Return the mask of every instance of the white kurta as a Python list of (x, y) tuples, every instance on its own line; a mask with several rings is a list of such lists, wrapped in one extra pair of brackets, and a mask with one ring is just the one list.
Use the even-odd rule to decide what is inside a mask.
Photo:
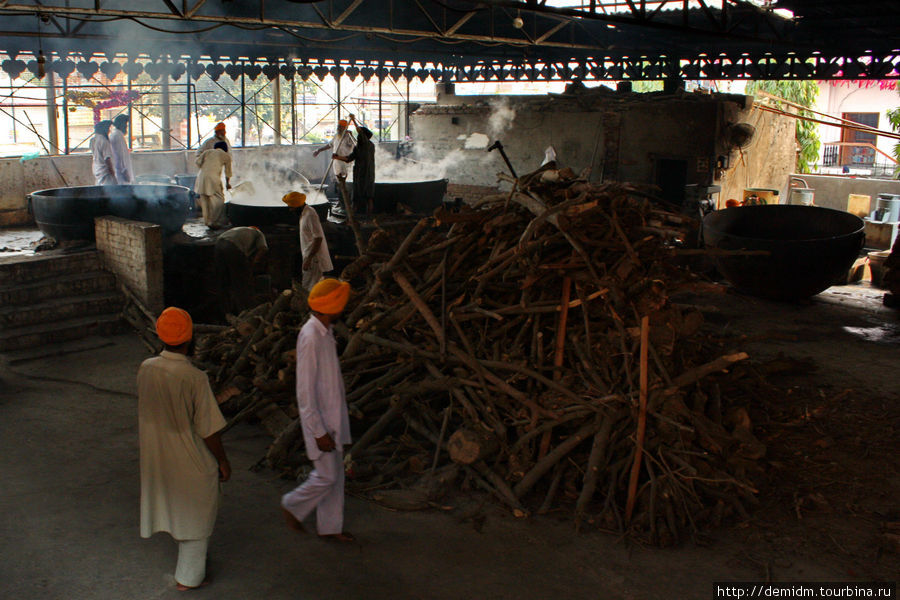
[(115, 127), (111, 127), (109, 135), (109, 141), (111, 148), (112, 161), (115, 171), (116, 179), (119, 184), (134, 184), (134, 174), (132, 166), (131, 154), (124, 133)]
[(194, 367), (185, 355), (164, 351), (158, 356), (145, 360), (140, 367), (137, 378), (141, 481), (141, 537), (149, 537), (159, 531), (169, 532), (176, 540), (202, 539), (211, 536), (216, 516), (219, 497), (218, 464), (203, 440), (222, 429), (227, 424), (219, 409), (205, 373)]
[(321, 223), (315, 210), (308, 205), (304, 205), (299, 222), (299, 237), (304, 266), (310, 254), (314, 240), (318, 237), (323, 238), (309, 269), (303, 269), (302, 287), (308, 291), (316, 283), (321, 280), (323, 273), (332, 270), (333, 266)]
[[(335, 155), (348, 156), (353, 150), (356, 144), (352, 135), (348, 130), (345, 133), (340, 135), (336, 134), (331, 142), (332, 153)], [(333, 169), (336, 176), (346, 177), (350, 171), (350, 164), (340, 160), (333, 159)]]
[[(331, 327), (325, 327), (315, 316), (311, 316), (298, 333), (297, 348), (297, 398), (307, 455), (313, 461), (314, 469), (304, 483), (282, 497), (281, 505), (301, 521), (315, 509), (318, 535), (340, 534), (343, 528), (344, 474), (342, 446), (351, 442), (348, 413), (335, 339)], [(319, 450), (314, 439), (330, 434), (336, 445), (335, 450), (326, 453)]]
[(109, 168), (106, 162), (106, 159), (112, 160), (112, 150), (109, 140), (104, 136), (100, 134), (95, 134), (91, 140), (89, 145), (92, 153), (92, 171), (97, 185), (105, 185), (114, 184), (113, 177), (113, 173)]
[(317, 459), (323, 454), (317, 447), (315, 439), (330, 434), (338, 448), (351, 442), (348, 412), (343, 379), (341, 374), (336, 342), (331, 327), (325, 327), (317, 317), (311, 315), (298, 334), (296, 349), (296, 394), (307, 455), (312, 461)]
[(195, 162), (199, 169), (194, 190), (197, 194), (208, 195), (223, 194), (222, 174), (223, 168), (226, 178), (232, 177), (232, 158), (229, 153), (220, 149), (213, 148), (200, 153), (197, 157)]

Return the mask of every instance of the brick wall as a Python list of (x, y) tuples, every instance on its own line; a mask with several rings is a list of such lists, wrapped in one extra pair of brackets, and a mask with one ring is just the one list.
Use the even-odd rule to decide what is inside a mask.
[(121, 282), (153, 313), (160, 313), (164, 307), (163, 282), (162, 234), (160, 226), (151, 223), (129, 220), (116, 217), (100, 217), (95, 219), (96, 244), (103, 267), (114, 273)]
[(452, 199), (461, 198), (465, 204), (470, 204), (478, 200), (487, 195), (496, 194), (500, 192), (499, 188), (492, 186), (471, 185), (454, 183), (450, 182), (447, 187), (446, 197)]

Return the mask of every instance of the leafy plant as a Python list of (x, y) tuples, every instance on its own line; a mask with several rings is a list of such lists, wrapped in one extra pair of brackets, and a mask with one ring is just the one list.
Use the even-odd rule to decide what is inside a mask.
[[(900, 132), (900, 107), (887, 111), (887, 115), (893, 131)], [(892, 152), (894, 157), (899, 163), (895, 166), (894, 175), (895, 178), (900, 177), (900, 141), (894, 145)]]
[[(818, 95), (819, 89), (816, 81), (770, 80), (749, 82), (746, 88), (748, 94), (763, 91), (791, 102), (809, 108), (813, 106)], [(795, 133), (797, 142), (800, 148), (797, 164), (797, 172), (802, 173), (810, 173), (818, 157), (821, 144), (817, 130), (817, 123), (796, 118), (796, 126)], [(813, 117), (814, 115), (808, 111), (800, 110), (800, 116)], [(784, 103), (776, 102), (778, 106)], [(785, 105), (780, 108), (790, 108)]]

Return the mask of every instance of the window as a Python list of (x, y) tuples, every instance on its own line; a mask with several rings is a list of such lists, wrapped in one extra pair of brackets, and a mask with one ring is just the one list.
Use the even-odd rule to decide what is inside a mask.
[[(877, 138), (876, 134), (841, 128), (841, 141), (849, 145), (841, 145), (841, 164), (845, 166), (874, 165), (875, 159), (875, 148)], [(874, 128), (878, 128), (879, 113), (842, 113), (843, 119)]]

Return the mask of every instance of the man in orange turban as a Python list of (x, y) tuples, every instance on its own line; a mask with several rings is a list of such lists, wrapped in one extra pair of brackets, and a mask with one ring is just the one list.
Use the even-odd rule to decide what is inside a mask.
[[(349, 164), (343, 161), (335, 160), (335, 156), (347, 156), (351, 154), (356, 144), (353, 136), (348, 129), (349, 125), (349, 121), (341, 119), (338, 123), (337, 131), (329, 144), (320, 147), (314, 153), (314, 157), (327, 150), (331, 150), (332, 158), (326, 170), (325, 176), (326, 182), (331, 179), (330, 173), (333, 171), (334, 175), (339, 181), (338, 185), (342, 185), (350, 171)], [(350, 122), (354, 121), (355, 117), (351, 113), (350, 118)]]
[(186, 590), (204, 585), (208, 541), (213, 529), (218, 506), (219, 483), (230, 479), (231, 469), (219, 435), (226, 423), (219, 409), (205, 373), (192, 365), (188, 358), (193, 334), (191, 315), (179, 308), (169, 307), (162, 312), (156, 323), (157, 334), (166, 347), (158, 356), (146, 360), (141, 364), (137, 377), (141, 484), (140, 531), (142, 537), (147, 538), (158, 532), (168, 532), (178, 543), (179, 550), (175, 578), (179, 590)]
[(314, 209), (306, 204), (306, 195), (300, 192), (292, 191), (282, 198), (283, 202), (292, 208), (301, 208), (298, 231), (302, 258), (302, 274), (301, 285), (304, 290), (309, 290), (322, 279), (325, 272), (331, 271), (333, 267), (323, 229), (317, 213)]
[(204, 141), (198, 149), (196, 155), (198, 158), (204, 151), (213, 149), (217, 143), (225, 143), (227, 146), (226, 151), (230, 153), (232, 149), (232, 145), (226, 135), (226, 125), (220, 121), (214, 128), (214, 135)]
[(346, 542), (354, 540), (353, 536), (343, 530), (344, 481), (343, 446), (351, 442), (348, 413), (343, 382), (332, 324), (346, 306), (350, 293), (350, 284), (329, 278), (318, 282), (309, 293), (308, 303), (312, 313), (298, 334), (296, 350), (296, 394), (307, 456), (313, 461), (314, 469), (303, 484), (282, 497), (281, 503), (288, 526), (297, 531), (304, 531), (302, 522), (312, 511), (316, 511), (317, 531), (320, 537)]

